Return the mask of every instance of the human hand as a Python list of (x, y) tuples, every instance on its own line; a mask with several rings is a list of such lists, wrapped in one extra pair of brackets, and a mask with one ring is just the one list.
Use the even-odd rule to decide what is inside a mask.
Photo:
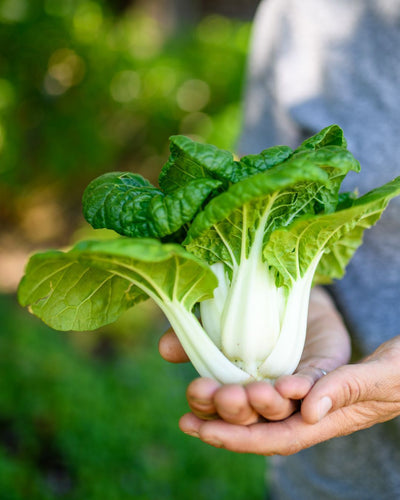
[[(350, 355), (350, 341), (346, 330), (330, 298), (323, 289), (315, 288), (312, 293), (309, 310), (307, 338), (301, 361), (295, 375), (281, 377), (275, 382), (274, 386), (267, 382), (255, 382), (244, 387), (240, 385), (222, 385), (211, 379), (201, 378), (193, 381), (189, 386), (187, 392), (188, 403), (195, 416), (207, 420), (219, 417), (229, 423), (247, 425), (258, 421), (260, 417), (270, 420), (283, 420), (299, 408), (299, 400), (305, 397), (313, 385), (324, 373), (348, 362)], [(174, 332), (169, 331), (162, 337), (159, 347), (161, 355), (170, 362), (189, 361)]]
[(234, 424), (223, 420), (205, 421), (193, 414), (184, 415), (179, 425), (183, 431), (217, 447), (222, 447), (236, 452), (251, 453), (266, 455), (289, 455), (331, 438), (345, 435), (391, 419), (400, 415), (400, 336), (383, 344), (370, 356), (358, 364), (341, 366), (318, 380), (303, 401), (301, 407), (301, 413), (296, 413), (284, 420), (276, 422), (255, 423), (248, 426)]
[[(291, 415), (299, 406), (298, 400), (304, 398), (316, 381), (321, 377), (325, 370), (329, 371), (347, 362), (350, 355), (350, 342), (346, 331), (330, 299), (323, 290), (317, 289), (313, 291), (309, 314), (309, 321), (306, 346), (298, 369), (295, 375), (283, 377), (276, 382), (274, 386), (265, 382), (256, 382), (245, 387), (237, 385), (231, 385), (221, 386), (216, 382), (210, 379), (197, 379), (189, 385), (187, 393), (188, 401), (193, 414), (182, 417), (181, 428), (186, 431), (185, 423), (196, 424), (200, 423), (189, 419), (195, 416), (199, 419), (205, 420), (219, 417), (230, 424), (247, 425), (254, 423), (261, 416), (269, 420), (281, 420)], [(160, 352), (165, 359), (174, 362), (189, 361), (173, 332), (169, 331), (160, 341)]]

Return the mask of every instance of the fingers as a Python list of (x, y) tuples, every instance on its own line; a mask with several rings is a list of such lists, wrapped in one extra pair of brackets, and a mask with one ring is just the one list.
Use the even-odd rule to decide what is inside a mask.
[(339, 428), (339, 422), (333, 416), (329, 417), (329, 421), (325, 426), (325, 421), (312, 426), (303, 421), (300, 414), (296, 413), (288, 419), (279, 422), (257, 423), (249, 426), (233, 425), (220, 420), (205, 422), (191, 414), (184, 415), (180, 420), (179, 425), (182, 431), (218, 448), (223, 448), (240, 453), (249, 453), (265, 455), (290, 455), (334, 436)]
[(214, 401), (214, 396), (221, 384), (210, 378), (197, 378), (189, 384), (186, 393), (187, 400), (190, 408), (197, 417), (203, 419), (212, 419), (217, 417), (217, 410)]
[(257, 382), (244, 386), (234, 384), (221, 386), (212, 379), (204, 378), (198, 378), (189, 385), (187, 391), (187, 399), (193, 414), (204, 420), (214, 419), (218, 417), (229, 423), (246, 426), (257, 422), (261, 416), (268, 420), (281, 420), (290, 416), (299, 407), (297, 402), (281, 396), (269, 382)]
[(385, 386), (386, 384), (386, 368), (381, 363), (373, 362), (350, 365), (346, 365), (335, 370), (325, 376), (318, 381), (303, 401), (301, 409), (301, 413), (305, 421), (310, 424), (314, 424), (324, 418), (327, 414), (339, 409), (347, 407), (365, 401), (375, 401), (384, 399), (386, 394)]
[(283, 398), (299, 400), (305, 398), (305, 397), (317, 381), (326, 374), (325, 369), (314, 366), (305, 366), (293, 375), (282, 376), (275, 382), (274, 387)]
[(214, 399), (216, 409), (220, 417), (225, 421), (233, 424), (248, 425), (257, 422), (259, 415), (252, 407), (248, 399), (248, 394), (245, 388), (240, 385), (225, 385), (217, 390)]
[(187, 391), (187, 399), (191, 410), (198, 417), (204, 420), (214, 419), (218, 417), (231, 424), (244, 425), (249, 425), (259, 421), (260, 415), (268, 420), (281, 420), (290, 416), (298, 407), (298, 402), (285, 398), (268, 382), (255, 382), (245, 386), (231, 384), (222, 386), (210, 378), (197, 378), (189, 385)]
[(174, 363), (180, 363), (189, 361), (189, 359), (181, 345), (176, 335), (171, 328), (159, 339), (159, 351), (161, 356), (167, 361)]
[(258, 413), (250, 406), (245, 388), (239, 385), (227, 385), (221, 386), (213, 380), (208, 378), (197, 378), (188, 386), (187, 393), (187, 399), (192, 412), (199, 418), (204, 420), (213, 419), (219, 417), (230, 423), (244, 425), (248, 425), (258, 420)]
[(274, 386), (267, 382), (255, 382), (250, 384), (246, 387), (249, 403), (260, 415), (269, 420), (281, 420), (291, 415), (298, 408), (298, 403), (286, 397), (283, 397)]

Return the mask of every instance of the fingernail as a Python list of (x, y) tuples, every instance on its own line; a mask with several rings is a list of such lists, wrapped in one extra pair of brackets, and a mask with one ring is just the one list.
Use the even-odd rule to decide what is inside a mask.
[(193, 437), (199, 438), (199, 435), (197, 431), (192, 430), (190, 431), (184, 431), (185, 433), (186, 434)]
[(324, 396), (319, 402), (317, 407), (318, 417), (318, 421), (319, 421), (326, 416), (329, 411), (332, 407), (332, 401), (330, 397), (328, 396)]

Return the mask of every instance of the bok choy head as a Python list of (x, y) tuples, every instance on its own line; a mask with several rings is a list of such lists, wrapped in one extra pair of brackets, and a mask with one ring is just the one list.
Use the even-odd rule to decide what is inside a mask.
[[(285, 146), (278, 146), (235, 160), (231, 153), (181, 136), (171, 137), (170, 156), (160, 173), (158, 188), (139, 175), (127, 172), (111, 172), (91, 181), (83, 196), (83, 211), (88, 222), (95, 228), (109, 228), (122, 235), (116, 240), (81, 242), (68, 252), (52, 251), (34, 255), (30, 260), (19, 288), (19, 301), (53, 328), (61, 330), (90, 330), (113, 321), (124, 311), (150, 296), (165, 313), (193, 364), (201, 376), (210, 376), (223, 383), (245, 383), (255, 380), (273, 380), (296, 369), (304, 346), (309, 296), (312, 285), (341, 278), (348, 262), (362, 241), (362, 232), (377, 221), (390, 200), (400, 193), (400, 177), (358, 198), (352, 193), (340, 193), (341, 182), (349, 171), (359, 171), (359, 164), (348, 150), (341, 128), (333, 124), (304, 142), (294, 151)], [(194, 313), (195, 304), (200, 304), (200, 322)]]

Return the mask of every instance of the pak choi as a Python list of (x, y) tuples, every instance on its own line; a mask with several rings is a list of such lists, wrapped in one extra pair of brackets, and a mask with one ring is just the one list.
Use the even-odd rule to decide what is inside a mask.
[[(246, 383), (256, 380), (274, 380), (281, 375), (293, 373), (299, 362), (305, 341), (308, 304), (311, 287), (318, 283), (326, 284), (343, 276), (346, 265), (362, 241), (362, 232), (377, 221), (391, 198), (400, 194), (400, 177), (358, 198), (352, 193), (339, 193), (341, 182), (349, 171), (359, 172), (359, 164), (348, 150), (341, 128), (332, 124), (294, 150), (280, 145), (236, 160), (231, 153), (181, 136), (171, 137), (170, 156), (159, 175), (159, 189), (139, 175), (127, 172), (111, 172), (91, 181), (83, 196), (83, 211), (88, 222), (95, 228), (110, 228), (123, 236), (113, 240), (81, 242), (68, 252), (50, 251), (32, 256), (18, 290), (20, 302), (53, 328), (60, 330), (91, 330), (113, 321), (126, 310), (142, 300), (151, 297), (165, 313), (199, 375), (212, 377), (222, 383)], [(201, 320), (194, 313), (198, 303)]]

